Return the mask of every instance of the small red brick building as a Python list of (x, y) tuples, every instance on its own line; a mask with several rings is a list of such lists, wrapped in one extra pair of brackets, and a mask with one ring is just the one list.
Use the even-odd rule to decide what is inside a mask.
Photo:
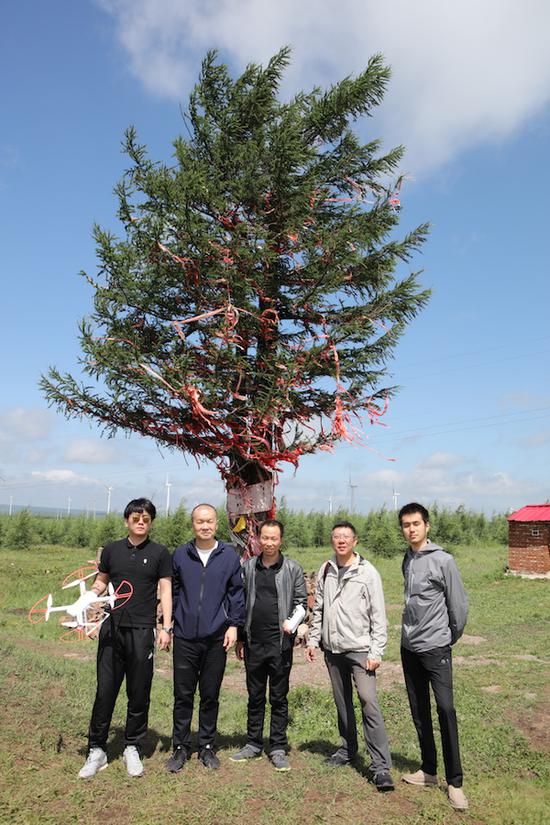
[(527, 505), (507, 517), (509, 525), (509, 567), (511, 571), (520, 573), (543, 574), (550, 572), (550, 503), (540, 505)]

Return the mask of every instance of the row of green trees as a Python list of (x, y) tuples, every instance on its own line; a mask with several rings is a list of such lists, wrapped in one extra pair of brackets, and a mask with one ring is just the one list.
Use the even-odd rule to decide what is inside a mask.
[[(121, 514), (112, 514), (94, 519), (85, 515), (57, 518), (35, 515), (26, 509), (12, 516), (0, 515), (0, 546), (25, 549), (37, 544), (63, 545), (84, 548), (94, 557), (99, 547), (119, 537), (123, 531)], [(298, 548), (330, 545), (331, 528), (337, 519), (348, 519), (355, 525), (361, 545), (377, 555), (390, 556), (402, 552), (404, 544), (395, 513), (382, 508), (365, 514), (350, 514), (342, 510), (335, 515), (290, 510), (283, 502), (277, 516), (285, 524), (285, 543), (290, 548)], [(482, 513), (471, 511), (461, 506), (453, 511), (433, 505), (430, 509), (431, 538), (447, 548), (461, 544), (470, 545), (505, 544), (507, 540), (507, 523), (504, 514), (494, 514), (489, 517)], [(181, 508), (169, 516), (159, 516), (155, 521), (152, 536), (172, 550), (192, 535), (190, 512)], [(222, 539), (229, 540), (229, 530), (225, 509), (220, 508), (218, 536)]]

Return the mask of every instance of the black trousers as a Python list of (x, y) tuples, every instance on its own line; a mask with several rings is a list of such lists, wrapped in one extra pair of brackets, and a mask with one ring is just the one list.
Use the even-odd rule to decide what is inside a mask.
[(288, 703), (289, 679), (293, 657), (293, 640), (283, 639), (282, 649), (278, 637), (275, 642), (271, 640), (266, 643), (254, 642), (250, 645), (245, 644), (245, 661), (248, 696), (248, 711), (247, 742), (260, 750), (263, 749), (263, 735), (266, 701), (266, 690), (269, 681), (269, 700), (271, 711), (269, 742), (269, 753), (278, 750), (287, 750)]
[(444, 764), (447, 783), (456, 787), (462, 787), (463, 776), (459, 748), (457, 720), (453, 697), (452, 668), (452, 658), (450, 645), (423, 652), (413, 652), (401, 647), (401, 655), (405, 681), (412, 716), (417, 732), (420, 746), (422, 762), (421, 767), (427, 774), (437, 774), (437, 757), (432, 722), (429, 687), (431, 683), (436, 703), (440, 729)]
[(223, 638), (207, 638), (190, 641), (174, 636), (173, 647), (174, 708), (173, 713), (173, 748), (180, 746), (191, 751), (191, 722), (193, 713), (194, 697), (198, 683), (200, 697), (198, 741), (199, 750), (206, 745), (214, 745), (219, 707), (219, 694), (226, 664), (226, 653), (223, 647)]
[(89, 748), (98, 747), (105, 749), (111, 720), (122, 681), (126, 676), (126, 691), (128, 700), (125, 733), (126, 744), (138, 746), (145, 735), (147, 730), (150, 696), (154, 665), (155, 633), (154, 628), (116, 628), (108, 618), (101, 627), (98, 646), (97, 661), (97, 687), (88, 736)]

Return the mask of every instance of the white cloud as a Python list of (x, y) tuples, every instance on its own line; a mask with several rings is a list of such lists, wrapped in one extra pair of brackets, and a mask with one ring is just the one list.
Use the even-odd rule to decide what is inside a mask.
[(513, 476), (509, 473), (484, 467), (470, 469), (465, 461), (460, 467), (455, 464), (452, 468), (444, 467), (426, 467), (423, 463), (404, 476), (401, 489), (406, 491), (406, 497), (430, 502), (434, 501), (453, 508), (462, 503), (473, 509), (505, 509), (509, 506), (518, 506), (536, 496), (539, 485), (521, 476)]
[[(547, 486), (540, 481), (482, 461), (478, 458), (443, 452), (435, 452), (410, 467), (405, 468), (398, 464), (384, 465), (370, 471), (357, 469), (357, 456), (350, 476), (355, 486), (353, 496), (356, 508), (363, 512), (383, 506), (393, 510), (393, 492), (398, 493), (398, 507), (410, 501), (420, 501), (429, 505), (435, 501), (440, 505), (453, 509), (462, 504), (474, 510), (505, 512), (531, 502), (548, 498)], [(284, 494), (290, 506), (297, 509), (328, 511), (331, 496), (334, 513), (339, 507), (350, 508), (351, 492), (349, 485), (350, 470), (343, 467), (336, 457), (323, 456), (319, 464), (319, 457), (312, 458), (301, 467), (295, 478), (283, 477), (277, 492), (278, 500)], [(363, 466), (372, 468), (376, 463), (365, 455)]]
[(550, 430), (546, 430), (521, 439), (519, 439), (518, 443), (523, 446), (532, 447), (538, 447), (550, 443)]
[(451, 453), (439, 451), (432, 454), (422, 461), (420, 467), (426, 470), (436, 469), (439, 470), (443, 470), (455, 467), (460, 464), (463, 460), (461, 456)]
[(73, 441), (67, 447), (63, 457), (65, 461), (89, 464), (103, 464), (113, 462), (117, 457), (117, 451), (112, 445), (92, 439), (81, 438)]
[(80, 475), (69, 469), (53, 469), (44, 471), (32, 471), (31, 476), (36, 479), (39, 479), (56, 484), (75, 485), (85, 484), (104, 485), (96, 479)]
[(31, 465), (44, 464), (51, 456), (51, 451), (46, 448), (38, 446), (33, 448), (26, 451), (25, 456), (25, 463)]
[(52, 427), (52, 416), (46, 411), (41, 409), (18, 407), (10, 410), (0, 416), (0, 441), (5, 441), (14, 440), (19, 438), (33, 441), (43, 439), (49, 435)]
[(379, 133), (387, 139), (386, 146), (403, 142), (408, 147), (407, 168), (411, 171), (436, 168), (464, 150), (481, 143), (502, 141), (543, 109), (550, 101), (550, 50), (548, 44), (550, 5), (544, 0), (483, 0), (463, 0), (459, 3), (444, 3), (439, 0), (393, 0), (392, 4), (365, 0), (342, 0), (338, 3), (281, 0), (276, 4), (269, 0), (152, 0), (96, 0), (113, 17), (119, 41), (127, 53), (132, 73), (152, 92), (182, 101), (198, 75), (198, 63), (207, 48), (218, 47), (223, 57), (241, 68), (251, 60), (265, 62), (282, 44), (294, 46), (293, 64), (286, 79), (285, 92), (330, 83), (362, 69), (373, 52), (382, 51), (393, 68), (393, 79), (381, 112)]

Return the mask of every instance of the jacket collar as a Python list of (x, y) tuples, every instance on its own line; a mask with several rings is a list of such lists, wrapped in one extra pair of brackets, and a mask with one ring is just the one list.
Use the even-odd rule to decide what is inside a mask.
[[(187, 551), (189, 555), (198, 560), (200, 559), (196, 545), (195, 540), (193, 539), (188, 542), (187, 547)], [(211, 550), (212, 556), (217, 555), (221, 552), (222, 547), (222, 543), (216, 539), (217, 543), (216, 547)]]
[(264, 565), (262, 555), (257, 556), (256, 563), (256, 569), (268, 569), (272, 568), (276, 571), (278, 571), (282, 568), (283, 564), (284, 557), (282, 553), (280, 553), (278, 561), (273, 565), (268, 566)]
[[(351, 564), (346, 566), (346, 571), (352, 571), (356, 569), (359, 565), (361, 561), (360, 555), (355, 551)], [(334, 556), (329, 560), (329, 562), (337, 573), (340, 568), (335, 557)]]

